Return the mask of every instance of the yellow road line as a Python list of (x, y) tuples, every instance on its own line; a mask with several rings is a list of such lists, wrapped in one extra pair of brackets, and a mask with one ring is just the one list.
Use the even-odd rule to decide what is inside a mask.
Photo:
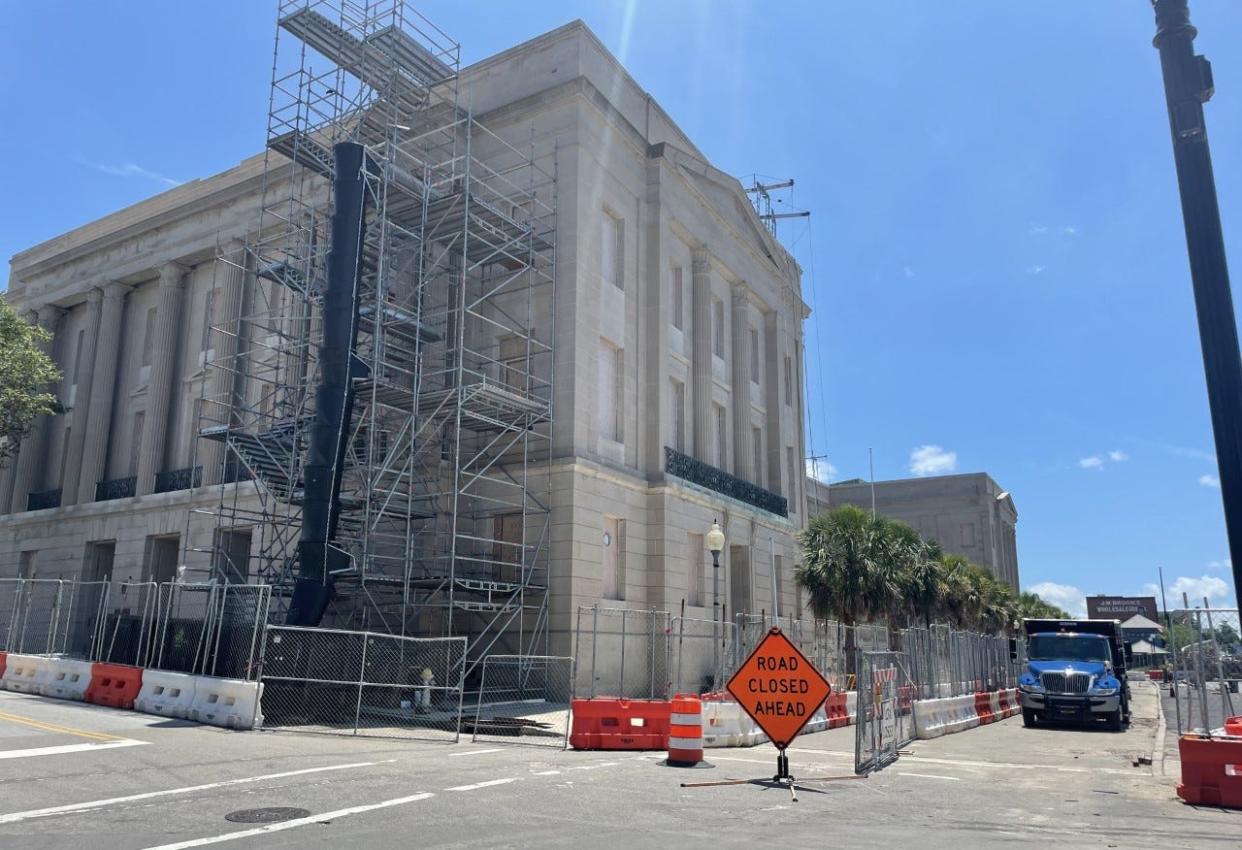
[(88, 731), (49, 722), (37, 720), (23, 716), (0, 712), (0, 721), (7, 721), (28, 726), (43, 731), (66, 734), (89, 739), (103, 741), (118, 741), (123, 739), (117, 736), (107, 734)]

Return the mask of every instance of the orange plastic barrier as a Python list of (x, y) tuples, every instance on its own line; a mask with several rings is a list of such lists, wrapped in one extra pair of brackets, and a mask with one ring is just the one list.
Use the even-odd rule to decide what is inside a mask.
[(905, 716), (911, 714), (913, 709), (913, 694), (914, 690), (913, 686), (899, 686), (898, 691), (898, 710), (900, 715)]
[(97, 663), (92, 666), (91, 682), (86, 691), (85, 698), (88, 703), (124, 709), (132, 709), (141, 687), (143, 672), (141, 668), (124, 665)]
[(587, 750), (662, 750), (668, 746), (671, 706), (668, 700), (629, 700), (616, 698), (572, 699), (572, 725), (569, 744), (576, 749)]
[(7, 665), (7, 652), (0, 651), (0, 678), (2, 678), (5, 672)]
[(991, 693), (979, 691), (975, 693), (975, 708), (981, 724), (990, 724), (998, 719), (992, 711), (991, 698)]
[(675, 695), (671, 702), (667, 764), (671, 766), (684, 767), (692, 767), (704, 761), (704, 748), (701, 700), (696, 696)]
[(1210, 739), (1187, 735), (1179, 738), (1179, 750), (1182, 768), (1182, 781), (1177, 788), (1177, 795), (1188, 803), (1196, 805), (1210, 805), (1231, 808), (1242, 808), (1242, 740)]
[[(1225, 718), (1224, 730), (1227, 735), (1242, 737), (1242, 715), (1237, 716), (1233, 716)], [(3, 674), (3, 660), (0, 658), (0, 674)]]
[(832, 729), (846, 726), (850, 724), (850, 720), (847, 705), (847, 694), (843, 692), (835, 692), (830, 694), (825, 702), (825, 711), (828, 721), (828, 728)]
[(1155, 681), (1163, 681), (1164, 675), (1162, 670), (1149, 670), (1147, 674), (1150, 680)]

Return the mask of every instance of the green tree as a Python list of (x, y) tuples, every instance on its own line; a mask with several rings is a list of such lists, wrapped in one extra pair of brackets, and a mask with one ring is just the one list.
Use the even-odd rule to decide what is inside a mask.
[(1018, 614), (1019, 618), (1040, 619), (1071, 619), (1070, 614), (1059, 607), (1045, 601), (1036, 593), (1029, 591), (1024, 591), (1018, 597), (1017, 602)]
[(61, 409), (55, 395), (48, 390), (62, 376), (52, 361), (38, 345), (51, 339), (48, 332), (23, 320), (7, 302), (0, 298), (0, 464), (12, 456), (21, 440), (28, 434), (38, 416), (59, 413)]
[(807, 591), (811, 607), (817, 617), (836, 619), (849, 627), (889, 614), (892, 606), (894, 590), (891, 580), (891, 548), (886, 538), (883, 520), (873, 520), (869, 513), (855, 506), (844, 505), (813, 518), (802, 535), (803, 562), (795, 578)]

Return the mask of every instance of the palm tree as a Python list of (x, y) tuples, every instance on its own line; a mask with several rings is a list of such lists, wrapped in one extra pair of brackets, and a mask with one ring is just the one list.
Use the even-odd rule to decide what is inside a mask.
[(1070, 619), (1070, 614), (1059, 607), (1045, 601), (1036, 593), (1029, 591), (1024, 591), (1017, 597), (1017, 616), (1021, 618), (1042, 619)]
[(891, 612), (896, 589), (891, 562), (892, 547), (885, 521), (871, 518), (870, 513), (851, 505), (843, 505), (812, 519), (801, 537), (803, 560), (795, 579), (807, 590), (811, 608), (817, 618), (836, 619), (847, 627), (845, 647), (847, 664), (852, 669), (855, 643), (853, 627)]

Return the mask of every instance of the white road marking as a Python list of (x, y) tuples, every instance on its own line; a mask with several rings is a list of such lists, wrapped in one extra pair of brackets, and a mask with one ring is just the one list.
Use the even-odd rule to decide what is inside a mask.
[(485, 781), (478, 783), (467, 785), (451, 787), (443, 790), (450, 792), (455, 791), (468, 791), (520, 781), (521, 777), (511, 777)]
[(618, 762), (606, 762), (604, 763), (589, 765), (574, 766), (566, 769), (571, 770), (579, 770), (577, 771), (592, 770), (612, 766), (616, 766)]
[(548, 770), (546, 771), (536, 772), (532, 774), (538, 776), (544, 776), (559, 775), (563, 772), (559, 770)]
[(899, 772), (898, 775), (905, 776), (952, 781), (961, 781), (960, 777), (947, 776), (941, 775), (906, 772)]
[(146, 850), (181, 850), (256, 836), (334, 820), (348, 816), (390, 807), (408, 804), (433, 797), (433, 793), (420, 793), (414, 795), (332, 811), (236, 832), (151, 847)]
[(450, 757), (470, 756), (475, 755), (499, 752), (501, 752), (503, 748), (494, 748), (490, 749), (486, 749), (462, 752), (449, 753)]
[(88, 743), (4, 751), (0, 751), (0, 760), (77, 753), (145, 745), (150, 742), (129, 739), (94, 743)]
[(227, 780), (187, 787), (160, 790), (120, 797), (109, 798), (80, 803), (64, 805), (0, 815), (0, 824), (4, 824), (61, 814), (95, 810), (109, 806), (157, 798), (191, 793), (219, 788), (316, 773), (368, 767), (387, 762), (365, 762), (303, 769), (265, 775)]
[(921, 756), (917, 754), (912, 754), (908, 757), (913, 762), (920, 762), (931, 764), (984, 768), (1019, 769), (1068, 773), (1097, 773), (1134, 776), (1136, 771), (1123, 769), (1096, 767), (1091, 768), (1023, 763), (995, 762), (948, 759)]

